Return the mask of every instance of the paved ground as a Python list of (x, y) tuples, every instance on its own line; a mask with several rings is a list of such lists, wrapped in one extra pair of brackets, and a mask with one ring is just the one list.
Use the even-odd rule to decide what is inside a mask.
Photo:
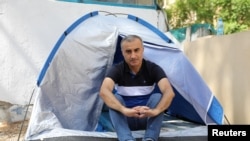
[[(28, 121), (24, 121), (26, 122), (22, 122), (8, 123), (10, 124), (4, 123), (0, 123), (0, 141), (24, 141), (24, 136), (28, 125)], [(21, 129), (21, 125), (22, 127), (22, 132)], [(21, 131), (21, 135), (20, 132), (20, 130)], [(22, 125), (23, 123), (23, 127)], [(20, 137), (19, 135), (20, 134)]]

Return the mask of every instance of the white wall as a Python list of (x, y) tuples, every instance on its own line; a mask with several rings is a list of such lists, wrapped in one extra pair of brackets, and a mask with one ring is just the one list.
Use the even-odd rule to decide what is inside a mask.
[(28, 103), (33, 90), (36, 86), (36, 82), (41, 69), (43, 66), (51, 50), (60, 36), (65, 30), (67, 28), (80, 17), (90, 12), (100, 10), (107, 11), (113, 13), (118, 13), (131, 14), (139, 17), (149, 22), (163, 31), (165, 27), (163, 16), (160, 12), (154, 10), (148, 9), (121, 7), (117, 7), (98, 5), (73, 3), (53, 1), (51, 0), (0, 0), (0, 61), (1, 65), (0, 70), (0, 101), (4, 101), (16, 104), (24, 105)]

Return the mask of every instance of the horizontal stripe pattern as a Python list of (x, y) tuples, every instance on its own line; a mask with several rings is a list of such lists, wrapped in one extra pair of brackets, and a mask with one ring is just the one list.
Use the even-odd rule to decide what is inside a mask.
[(117, 93), (123, 96), (141, 96), (151, 94), (154, 89), (154, 86), (156, 85), (146, 86), (131, 86), (133, 87), (120, 86), (116, 85), (116, 87)]

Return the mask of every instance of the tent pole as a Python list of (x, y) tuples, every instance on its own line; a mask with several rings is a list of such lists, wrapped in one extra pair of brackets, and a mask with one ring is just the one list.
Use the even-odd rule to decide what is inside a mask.
[(26, 105), (27, 107), (24, 117), (23, 121), (22, 122), (20, 130), (17, 141), (21, 140), (20, 139), (21, 134), (25, 120), (27, 115), (28, 109), (31, 104), (31, 102), (35, 89), (36, 88), (34, 88), (30, 97), (30, 99), (28, 105)]

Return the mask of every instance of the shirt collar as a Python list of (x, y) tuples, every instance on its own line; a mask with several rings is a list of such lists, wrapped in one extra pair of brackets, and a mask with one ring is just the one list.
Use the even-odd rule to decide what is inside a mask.
[[(125, 72), (131, 73), (129, 72), (131, 72), (128, 65), (125, 61), (124, 59), (123, 63), (124, 63)], [(138, 73), (139, 74), (144, 66), (145, 64), (145, 59), (142, 60), (142, 65)]]

